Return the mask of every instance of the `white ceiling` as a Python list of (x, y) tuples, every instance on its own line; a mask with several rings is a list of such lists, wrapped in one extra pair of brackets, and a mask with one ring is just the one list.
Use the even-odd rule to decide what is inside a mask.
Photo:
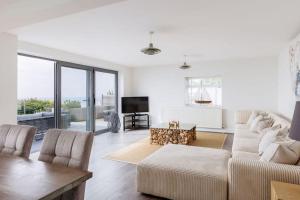
[(85, 10), (110, 4), (117, 2), (124, 1), (122, 0), (47, 0), (0, 0), (0, 32), (4, 32), (10, 29), (35, 23), (58, 17), (65, 16), (65, 15), (79, 12)]
[[(214, 60), (278, 55), (280, 50), (286, 42), (296, 35), (300, 27), (300, 0), (229, 0), (223, 1), (207, 0), (129, 0), (62, 17), (14, 30), (11, 32), (18, 35), (20, 40), (29, 42), (104, 60), (132, 67), (166, 65), (180, 65), (183, 60), (183, 54), (192, 55), (188, 58), (188, 62), (193, 63), (202, 60)], [(155, 30), (154, 45), (161, 49), (163, 53), (153, 56), (143, 55), (139, 50), (148, 45), (148, 34), (149, 30)]]

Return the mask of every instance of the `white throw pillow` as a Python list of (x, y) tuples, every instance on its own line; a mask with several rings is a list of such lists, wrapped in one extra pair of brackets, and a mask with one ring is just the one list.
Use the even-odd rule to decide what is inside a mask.
[(258, 115), (260, 115), (264, 118), (270, 117), (268, 116), (270, 115), (266, 112), (260, 111), (262, 112), (258, 112)]
[(270, 118), (264, 118), (258, 122), (257, 125), (253, 131), (258, 132), (259, 132), (264, 129), (267, 128), (272, 127), (273, 120)]
[(253, 111), (250, 116), (246, 124), (250, 126), (256, 117), (257, 117), (258, 113), (254, 111)]
[(281, 126), (279, 123), (278, 125), (270, 127), (268, 127), (258, 131), (260, 135), (260, 137), (263, 137), (268, 131), (272, 130), (276, 131), (274, 130), (278, 130), (282, 127)]
[(293, 142), (293, 143), (289, 145), (290, 150), (291, 149), (296, 153), (297, 153), (299, 157), (298, 160), (300, 159), (300, 142), (298, 141), (293, 140), (291, 140), (296, 142)]
[(262, 155), (268, 146), (272, 143), (278, 141), (276, 142), (284, 141), (286, 140), (287, 132), (286, 134), (285, 130), (281, 130), (277, 129), (278, 130), (270, 130), (262, 137), (260, 142), (259, 145), (259, 155)]
[(283, 127), (285, 128), (280, 128), (279, 131), (278, 137), (282, 137), (280, 138), (291, 140), (288, 138), (289, 132), (289, 128), (287, 127)]
[(253, 121), (250, 126), (250, 130), (256, 132), (258, 125), (258, 123), (264, 118), (260, 115), (258, 115)]
[(289, 140), (287, 141), (278, 143), (274, 143), (270, 144), (264, 152), (260, 160), (262, 161), (273, 162), (277, 163), (294, 165), (298, 162), (300, 154), (300, 142), (298, 142), (293, 140)]

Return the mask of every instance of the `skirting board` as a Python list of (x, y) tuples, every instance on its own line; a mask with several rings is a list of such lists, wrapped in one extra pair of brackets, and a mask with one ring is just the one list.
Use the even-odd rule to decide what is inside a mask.
[(212, 128), (207, 128), (197, 127), (196, 130), (198, 131), (213, 132), (215, 132), (228, 133), (233, 134), (234, 132), (234, 130), (230, 129), (220, 128), (222, 129)]

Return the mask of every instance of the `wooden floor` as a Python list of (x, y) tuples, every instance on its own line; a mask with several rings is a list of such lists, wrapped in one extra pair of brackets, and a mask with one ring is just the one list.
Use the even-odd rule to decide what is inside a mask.
[[(162, 199), (155, 197), (141, 194), (136, 191), (136, 166), (134, 165), (120, 162), (102, 159), (106, 155), (130, 144), (147, 136), (148, 131), (128, 131), (130, 132), (114, 134), (112, 133), (107, 133), (96, 136), (92, 152), (90, 164), (90, 169), (93, 173), (93, 178), (87, 182), (86, 193), (86, 199), (89, 200), (135, 200), (158, 199)], [(228, 136), (225, 142), (224, 148), (231, 151), (233, 136), (232, 134), (228, 134)]]

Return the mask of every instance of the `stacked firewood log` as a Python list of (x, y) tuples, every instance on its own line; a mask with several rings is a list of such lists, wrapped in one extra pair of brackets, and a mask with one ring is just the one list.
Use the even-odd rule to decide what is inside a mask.
[(151, 144), (155, 144), (164, 145), (169, 143), (176, 144), (189, 144), (194, 140), (196, 139), (196, 135), (195, 130), (183, 130), (177, 129), (151, 128), (150, 131), (150, 142)]

